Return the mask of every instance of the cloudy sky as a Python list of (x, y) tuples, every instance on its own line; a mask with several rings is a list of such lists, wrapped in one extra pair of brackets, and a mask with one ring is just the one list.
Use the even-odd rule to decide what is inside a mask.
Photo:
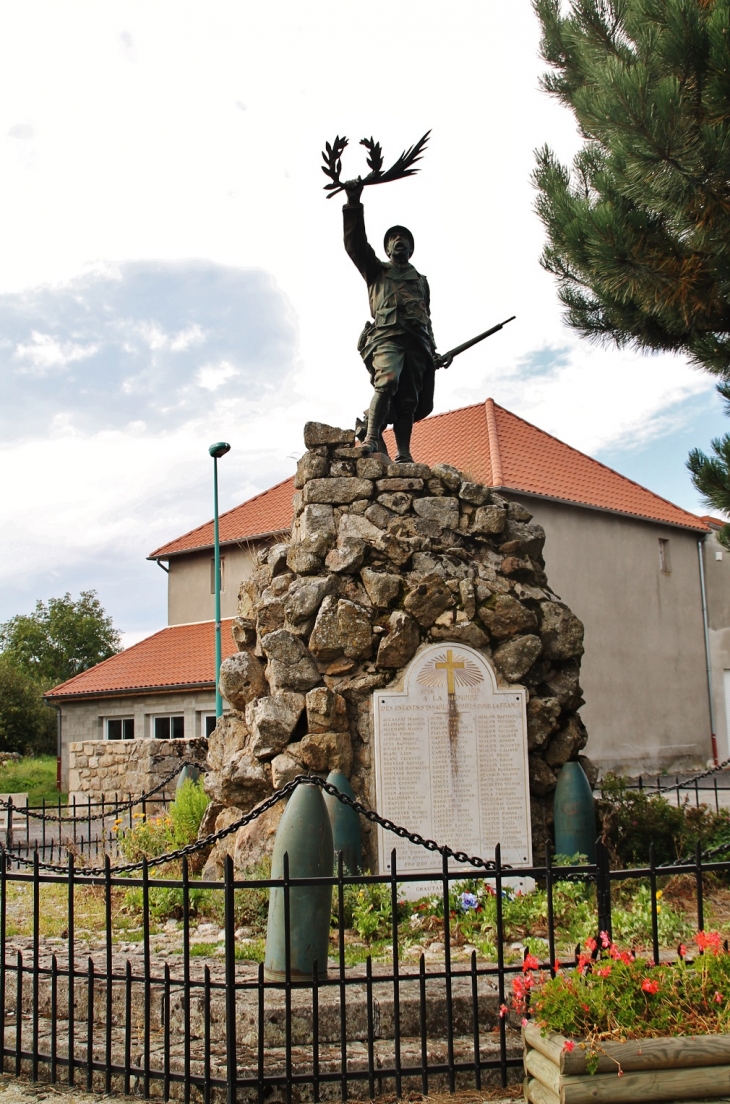
[(368, 311), (364, 283), (341, 249), (340, 198), (325, 200), (319, 150), (339, 133), (352, 139), (344, 159), (347, 176), (367, 171), (359, 138), (374, 135), (390, 160), (431, 127), (432, 137), (419, 177), (365, 191), (367, 224), (374, 243), (392, 222), (407, 222), (416, 236), (416, 265), (429, 276), (436, 339), (443, 350), (515, 312), (518, 321), (438, 376), (436, 410), (443, 411), (491, 396), (518, 414), (691, 510), (703, 512), (683, 467), (688, 450), (727, 430), (712, 381), (676, 358), (594, 348), (564, 328), (553, 280), (538, 267), (542, 238), (530, 182), (534, 148), (546, 141), (567, 161), (579, 145), (570, 115), (539, 92), (538, 28), (528, 0), (463, 0), (447, 5), (429, 0), (381, 0), (334, 6), (321, 0), (154, 0), (29, 1), (0, 8), (0, 485), (0, 620), (31, 609), (36, 599), (93, 587), (130, 643), (166, 623), (165, 575), (145, 558), (151, 550), (211, 516), (209, 443), (227, 438), (233, 449), (220, 466), (222, 508), (229, 508), (291, 473), (307, 418), (349, 425), (368, 400), (368, 383), (354, 345)]

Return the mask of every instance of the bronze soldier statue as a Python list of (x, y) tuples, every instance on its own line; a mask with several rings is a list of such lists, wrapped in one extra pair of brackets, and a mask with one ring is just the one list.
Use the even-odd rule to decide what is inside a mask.
[(367, 240), (361, 196), (364, 182), (360, 179), (342, 183), (348, 202), (343, 206), (344, 240), (346, 251), (367, 283), (372, 321), (367, 323), (357, 345), (369, 372), (374, 392), (367, 415), (366, 433), (362, 448), (369, 454), (387, 451), (381, 434), (388, 424), (392, 424), (397, 448), (396, 463), (411, 463), (410, 440), (414, 422), (427, 417), (433, 408), (436, 348), (430, 318), (430, 295), (427, 279), (409, 262), (415, 246), (413, 236), (406, 227), (395, 225), (385, 233), (384, 246), (388, 261), (381, 261)]
[(383, 154), (380, 144), (371, 137), (362, 139), (360, 144), (367, 149), (370, 172), (366, 177), (348, 181), (341, 181), (342, 155), (348, 144), (348, 138), (337, 136), (332, 144), (326, 142), (321, 169), (330, 182), (324, 186), (328, 199), (344, 190), (348, 199), (343, 208), (345, 249), (367, 283), (372, 321), (367, 323), (359, 339), (358, 348), (369, 371), (374, 394), (358, 437), (364, 437), (363, 450), (368, 454), (380, 452), (388, 456), (382, 434), (387, 425), (392, 424), (397, 448), (396, 463), (411, 463), (410, 440), (414, 422), (426, 418), (433, 409), (435, 369), (449, 367), (455, 357), (503, 328), (514, 316), (448, 351), (443, 356), (437, 356), (430, 316), (430, 294), (427, 279), (409, 262), (414, 250), (414, 236), (405, 226), (394, 225), (385, 233), (384, 246), (388, 261), (381, 261), (367, 240), (361, 196), (364, 186), (385, 183), (415, 175), (431, 131), (403, 152), (387, 170), (383, 170)]

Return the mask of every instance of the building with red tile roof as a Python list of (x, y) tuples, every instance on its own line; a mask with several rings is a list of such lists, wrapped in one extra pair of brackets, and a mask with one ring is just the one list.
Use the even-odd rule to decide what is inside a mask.
[[(411, 447), (416, 461), (431, 465), (447, 461), (477, 482), (505, 490), (706, 532), (703, 520), (671, 503), (638, 484), (489, 400), (425, 419), (415, 425)], [(288, 530), (291, 526), (294, 485), (291, 477), (220, 516), (220, 540), (222, 545), (266, 539)], [(213, 546), (213, 524), (211, 520), (150, 553), (149, 559), (161, 560)], [(391, 453), (394, 445), (391, 431), (385, 435)]]
[[(730, 601), (729, 554), (721, 555), (721, 545), (707, 555), (707, 538), (715, 542), (716, 519), (697, 517), (489, 400), (425, 419), (414, 427), (412, 447), (415, 460), (432, 465), (442, 461), (528, 507), (546, 531), (545, 559), (551, 586), (586, 624), (586, 650), (580, 675), (586, 701), (582, 714), (591, 737), (587, 752), (604, 767), (630, 773), (696, 766), (710, 758), (714, 732), (722, 758), (730, 753)], [(148, 558), (168, 564), (168, 628), (122, 654), (53, 690), (48, 700), (95, 703), (96, 733), (104, 733), (103, 698), (138, 695), (140, 716), (153, 716), (161, 694), (189, 693), (206, 682), (212, 700), (212, 643), (212, 554), (212, 520), (155, 549)], [(289, 478), (220, 516), (224, 580), (223, 613), (228, 619), (237, 613), (239, 584), (251, 574), (258, 548), (286, 539), (293, 517), (294, 480)], [(200, 731), (200, 722), (192, 719), (191, 730)], [(715, 678), (708, 687), (708, 665)], [(190, 706), (191, 716), (204, 710)]]
[[(62, 698), (93, 698), (155, 692), (160, 693), (178, 693), (185, 690), (215, 689), (214, 621), (169, 626), (57, 686), (45, 695), (51, 704)], [(224, 659), (237, 651), (230, 632), (232, 621), (222, 621), (222, 654)]]
[[(208, 735), (215, 723), (215, 660), (214, 621), (169, 626), (57, 686), (45, 695), (47, 702), (58, 709), (61, 723), (61, 788), (67, 791), (69, 778), (69, 743), (81, 747), (83, 741), (145, 739), (184, 740)], [(145, 775), (151, 787), (159, 780), (158, 773), (169, 774), (170, 760), (164, 753), (147, 757), (159, 767)], [(231, 619), (222, 622), (222, 654), (224, 659), (236, 652), (231, 634)], [(117, 778), (110, 790), (126, 793), (129, 787)]]

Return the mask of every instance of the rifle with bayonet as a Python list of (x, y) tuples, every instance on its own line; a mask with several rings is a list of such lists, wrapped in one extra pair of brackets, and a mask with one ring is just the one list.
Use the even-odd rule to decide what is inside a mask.
[(434, 368), (449, 368), (454, 358), (463, 352), (502, 329), (507, 324), (517, 317), (512, 315), (510, 318), (450, 350), (444, 354), (434, 358)]

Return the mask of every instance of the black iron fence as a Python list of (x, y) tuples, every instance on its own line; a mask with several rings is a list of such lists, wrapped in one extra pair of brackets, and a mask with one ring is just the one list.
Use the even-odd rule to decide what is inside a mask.
[(0, 836), (8, 849), (26, 857), (36, 852), (40, 859), (52, 863), (64, 860), (70, 850), (85, 860), (101, 860), (106, 853), (117, 858), (119, 851), (118, 842), (120, 831), (133, 828), (136, 819), (164, 814), (174, 797), (174, 790), (168, 793), (168, 788), (181, 773), (192, 768), (196, 776), (201, 773), (201, 765), (184, 759), (164, 778), (149, 791), (139, 796), (114, 794), (112, 799), (102, 794), (99, 800), (92, 799), (89, 793), (85, 799), (75, 794), (64, 805), (59, 794), (56, 802), (42, 801), (40, 806), (15, 805), (12, 798), (0, 798)]
[[(542, 964), (546, 974), (575, 965), (578, 948), (568, 949), (555, 912), (562, 883), (584, 886), (594, 933), (612, 932), (618, 888), (628, 878), (649, 888), (650, 918), (645, 940), (655, 962), (676, 950), (660, 945), (660, 888), (671, 877), (683, 875), (697, 930), (704, 930), (704, 880), (709, 873), (727, 875), (730, 862), (706, 862), (698, 848), (693, 861), (659, 868), (653, 859), (642, 869), (610, 870), (607, 851), (599, 844), (596, 864), (577, 867), (546, 865), (515, 868), (502, 865), (499, 846), (492, 862), (456, 854), (469, 868), (454, 869), (454, 851), (421, 839), (426, 850), (442, 852), (431, 873), (399, 874), (395, 849), (389, 874), (347, 875), (341, 861), (331, 879), (292, 878), (285, 862), (283, 878), (237, 879), (229, 857), (222, 883), (192, 878), (187, 859), (199, 844), (181, 850), (177, 877), (152, 877), (148, 861), (114, 868), (107, 854), (102, 868), (83, 868), (71, 853), (63, 867), (5, 852), (0, 857), (0, 1050), (4, 1071), (94, 1089), (201, 1101), (325, 1100), (482, 1087), (521, 1080), (522, 1052), (518, 1020), (508, 1013), (512, 979), (521, 973), (524, 946), (513, 942), (505, 927), (505, 908), (516, 896), (515, 880), (533, 879), (545, 899)], [(269, 980), (237, 921), (241, 893), (282, 889), (287, 945), (297, 921), (291, 892), (311, 884), (332, 886), (333, 914), (327, 974), (315, 962), (308, 982), (293, 978), (288, 963), (283, 980)], [(494, 911), (494, 951), (463, 950), (455, 932), (455, 890), (467, 877), (473, 890), (488, 894)], [(352, 942), (346, 903), (353, 893), (376, 894), (387, 933), (376, 953)], [(402, 901), (414, 883), (425, 883), (439, 938), (428, 950), (414, 945)], [(201, 953), (195, 917), (201, 891), (213, 896), (220, 925), (215, 947)], [(153, 932), (153, 906), (160, 894), (175, 895), (174, 947)], [(125, 927), (125, 901), (136, 894), (139, 928)], [(384, 822), (396, 835), (414, 838), (402, 828)]]
[(621, 780), (622, 787), (629, 790), (638, 790), (648, 794), (661, 796), (675, 801), (678, 807), (689, 801), (698, 807), (702, 804), (713, 806), (718, 813), (721, 807), (730, 808), (730, 799), (723, 796), (730, 793), (730, 760), (727, 760), (693, 776), (682, 776), (675, 774), (673, 779), (667, 775), (640, 775), (635, 778)]
[(136, 816), (159, 816), (166, 811), (175, 794), (162, 793), (137, 800), (134, 806), (116, 794), (113, 799), (90, 800), (77, 800), (75, 796), (65, 805), (43, 801), (40, 806), (15, 806), (11, 798), (2, 810), (0, 834), (4, 837), (7, 847), (27, 857), (37, 852), (40, 859), (53, 863), (64, 860), (70, 849), (86, 860), (101, 860), (106, 853), (115, 858), (119, 853), (118, 840), (120, 832), (134, 827)]

